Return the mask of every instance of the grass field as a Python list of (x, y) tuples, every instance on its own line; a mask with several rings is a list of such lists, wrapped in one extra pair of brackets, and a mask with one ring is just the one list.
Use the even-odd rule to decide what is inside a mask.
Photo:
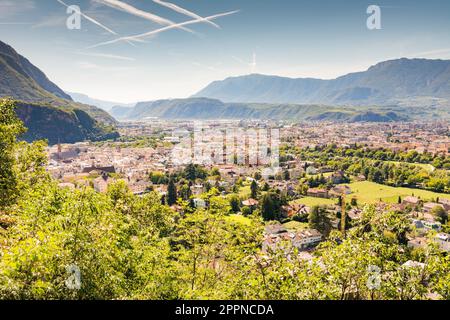
[(291, 222), (284, 223), (283, 226), (288, 230), (298, 231), (306, 229), (310, 228), (309, 227), (308, 223), (303, 223), (295, 221), (289, 221)]
[(236, 214), (232, 214), (232, 215), (227, 216), (224, 218), (230, 222), (234, 222), (246, 225), (251, 225), (251, 220), (248, 218), (241, 215)]
[(435, 167), (430, 164), (412, 163), (408, 163), (396, 161), (384, 161), (391, 164), (399, 165), (400, 164), (404, 164), (413, 165), (421, 168), (425, 170), (430, 173), (434, 171), (435, 169)]
[(397, 188), (374, 183), (367, 181), (362, 182), (358, 182), (347, 184), (352, 190), (352, 194), (347, 197), (353, 197), (353, 196), (357, 198), (359, 203), (372, 203), (380, 201), (380, 199), (385, 202), (392, 203), (397, 203), (399, 195), (401, 197), (409, 196), (413, 195), (419, 197), (425, 201), (437, 198), (437, 197), (442, 198), (450, 199), (450, 194), (442, 194), (424, 190), (407, 188)]
[(303, 204), (310, 207), (315, 206), (328, 205), (332, 205), (336, 204), (337, 201), (332, 199), (327, 199), (311, 197), (306, 197), (292, 201), (292, 203), (298, 203)]
[(241, 187), (240, 186), (238, 196), (243, 199), (246, 199), (250, 198), (251, 193), (251, 189), (249, 185), (245, 185)]

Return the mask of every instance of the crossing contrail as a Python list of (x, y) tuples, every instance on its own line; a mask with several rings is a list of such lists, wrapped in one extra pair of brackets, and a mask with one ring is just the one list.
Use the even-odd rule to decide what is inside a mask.
[(191, 33), (196, 33), (189, 29), (179, 25), (172, 21), (156, 15), (150, 12), (144, 11), (118, 0), (95, 0), (95, 1), (103, 4), (115, 9), (137, 16), (164, 26), (177, 26), (175, 27)]
[[(189, 11), (174, 4), (160, 0), (152, 0), (156, 3), (160, 5), (168, 8), (172, 10), (190, 17), (195, 19), (199, 19), (202, 18), (202, 17), (193, 12)], [(206, 23), (208, 23), (217, 28), (220, 29), (220, 26), (211, 21), (207, 20)]]
[(118, 38), (114, 40), (109, 41), (100, 43), (96, 45), (89, 47), (88, 49), (94, 48), (110, 44), (113, 44), (122, 41), (127, 41), (131, 40), (132, 41), (141, 40), (148, 37), (173, 29), (178, 28), (182, 26), (199, 23), (216, 19), (217, 18), (234, 14), (240, 11), (238, 10), (228, 12), (219, 14), (218, 14), (203, 18), (196, 19), (185, 22), (172, 25), (155, 30), (145, 33), (137, 35)]

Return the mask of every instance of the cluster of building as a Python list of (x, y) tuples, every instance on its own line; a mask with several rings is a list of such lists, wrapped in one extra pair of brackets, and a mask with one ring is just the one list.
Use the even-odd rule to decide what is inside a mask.
[(137, 194), (144, 193), (150, 185), (149, 180), (149, 173), (155, 171), (166, 171), (168, 160), (170, 152), (170, 148), (127, 148), (115, 147), (110, 145), (98, 146), (94, 144), (85, 142), (68, 145), (59, 145), (53, 146), (48, 149), (48, 154), (49, 158), (47, 170), (54, 178), (60, 181), (63, 186), (73, 188), (85, 185), (90, 185), (100, 192), (105, 192), (108, 185), (115, 177), (119, 177), (125, 180), (133, 192)]
[(393, 122), (391, 123), (323, 123), (319, 125), (316, 123), (302, 123), (291, 126), (286, 126), (281, 132), (282, 139), (288, 140), (292, 141), (295, 145), (301, 148), (328, 145), (332, 143), (342, 147), (356, 144), (362, 145), (366, 145), (373, 148), (384, 148), (396, 151), (406, 151), (415, 150), (420, 153), (442, 154), (447, 155), (450, 147), (450, 139), (448, 135), (449, 127), (448, 122), (422, 122), (418, 123), (410, 122)]
[(307, 229), (295, 231), (286, 229), (283, 225), (279, 224), (271, 224), (266, 226), (265, 231), (265, 236), (262, 248), (263, 252), (267, 252), (271, 250), (282, 249), (284, 244), (288, 244), (285, 248), (295, 248), (300, 251), (306, 251), (314, 249), (323, 239), (323, 235), (315, 229)]
[[(413, 225), (414, 233), (410, 237), (407, 245), (413, 248), (422, 248), (426, 246), (431, 242), (435, 243), (442, 251), (450, 252), (450, 235), (446, 233), (442, 232), (442, 225), (437, 216), (433, 214), (433, 210), (437, 207), (442, 208), (446, 213), (450, 212), (450, 200), (446, 199), (438, 199), (434, 202), (424, 202), (419, 197), (409, 196), (403, 199), (402, 203), (398, 205), (398, 209), (407, 210), (407, 209), (411, 210), (408, 215)], [(433, 237), (429, 237), (430, 232), (433, 232)]]

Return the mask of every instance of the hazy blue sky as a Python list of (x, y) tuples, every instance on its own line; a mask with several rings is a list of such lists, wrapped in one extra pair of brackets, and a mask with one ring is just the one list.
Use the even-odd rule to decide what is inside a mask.
[[(118, 38), (83, 18), (81, 30), (67, 30), (66, 25), (66, 8), (56, 0), (0, 0), (0, 39), (12, 46), (44, 71), (51, 79), (65, 90), (79, 92), (98, 98), (122, 102), (130, 102), (163, 98), (188, 97), (212, 81), (253, 72), (293, 77), (333, 78), (351, 72), (364, 70), (378, 62), (399, 57), (450, 58), (450, 0), (415, 1), (411, 0), (370, 0), (165, 0), (204, 17), (233, 10), (241, 10), (237, 13), (214, 20), (222, 29), (203, 23), (185, 26), (196, 33), (175, 29), (161, 33), (133, 46), (125, 41), (89, 49), (93, 45)], [(80, 6), (82, 12), (123, 36), (135, 35), (164, 27), (129, 13), (120, 11), (93, 0), (62, 0), (67, 4)], [(174, 11), (150, 0), (121, 0), (132, 6), (178, 23), (195, 19)], [(372, 4), (379, 5), (382, 11), (382, 30), (367, 30), (367, 7)], [(256, 54), (256, 67), (252, 67), (253, 54)]]

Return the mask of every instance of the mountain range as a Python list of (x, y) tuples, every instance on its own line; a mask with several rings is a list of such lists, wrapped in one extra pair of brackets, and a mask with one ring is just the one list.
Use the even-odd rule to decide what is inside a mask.
[(108, 112), (113, 108), (115, 107), (119, 107), (130, 108), (135, 106), (135, 103), (130, 104), (107, 101), (90, 97), (87, 95), (79, 93), (69, 92), (65, 92), (75, 101), (84, 104), (89, 105), (93, 105), (99, 108)]
[(187, 99), (161, 100), (146, 102), (140, 102), (133, 108), (122, 108), (118, 107), (111, 110), (112, 115), (119, 120), (151, 120), (155, 118), (170, 120), (189, 120), (202, 119), (206, 120), (223, 119), (260, 119), (283, 120), (301, 121), (305, 120), (320, 121), (373, 122), (384, 122), (408, 120), (407, 114), (413, 114), (401, 107), (399, 108), (400, 114), (396, 113), (396, 108), (390, 107), (377, 108), (376, 111), (370, 111), (365, 108), (347, 107), (336, 107), (324, 105), (267, 104), (261, 103), (225, 103), (217, 99), (201, 98), (189, 98)]
[(371, 67), (366, 71), (348, 74), (332, 80), (326, 80), (307, 78), (290, 78), (255, 74), (244, 76), (228, 78), (222, 81), (215, 81), (199, 92), (193, 97), (203, 97), (221, 100), (225, 102), (256, 103), (349, 105), (354, 106), (390, 105), (420, 100), (424, 103), (428, 103), (436, 98), (444, 99), (446, 104), (450, 98), (450, 60), (408, 59), (404, 58), (379, 63)]
[(99, 140), (117, 137), (119, 133), (113, 128), (117, 121), (107, 113), (95, 106), (74, 102), (71, 97), (55, 84), (49, 80), (45, 74), (27, 59), (18, 53), (10, 46), (0, 41), (0, 97), (9, 97), (17, 100), (17, 114), (24, 122), (28, 130), (23, 138), (28, 141), (39, 139), (47, 139), (50, 144), (61, 142), (71, 143), (88, 139), (93, 140)]
[(300, 121), (304, 120), (319, 121), (327, 120), (334, 121), (393, 121), (425, 119), (450, 119), (450, 60), (409, 59), (404, 58), (379, 63), (363, 72), (353, 73), (331, 80), (325, 80), (306, 78), (295, 79), (257, 74), (228, 78), (222, 81), (215, 81), (189, 99), (162, 100), (138, 103), (134, 108), (114, 107), (109, 112), (119, 120), (141, 120), (147, 118), (178, 119), (264, 119)]

